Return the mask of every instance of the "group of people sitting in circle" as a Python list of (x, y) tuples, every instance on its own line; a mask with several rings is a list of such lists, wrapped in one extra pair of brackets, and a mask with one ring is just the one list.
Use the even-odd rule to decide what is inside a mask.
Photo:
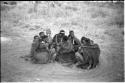
[(83, 36), (80, 41), (77, 37), (76, 37), (73, 30), (69, 31), (69, 36), (65, 35), (65, 31), (63, 30), (59, 30), (61, 31), (52, 38), (50, 37), (51, 33), (45, 33), (47, 34), (46, 36), (44, 32), (40, 32), (39, 35), (35, 35), (33, 41), (31, 49), (31, 55), (30, 57), (33, 62), (36, 63), (40, 61), (42, 63), (49, 63), (58, 62), (64, 64), (62, 63), (66, 64), (65, 63), (69, 65), (74, 64), (76, 64), (76, 67), (84, 69), (91, 69), (96, 67), (99, 62), (100, 49), (98, 44), (96, 44), (90, 39)]

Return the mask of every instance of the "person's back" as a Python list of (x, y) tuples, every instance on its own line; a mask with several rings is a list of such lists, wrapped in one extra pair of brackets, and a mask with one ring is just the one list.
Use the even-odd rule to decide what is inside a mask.
[(65, 63), (63, 62), (70, 63), (68, 62), (72, 63), (76, 62), (75, 53), (73, 50), (73, 44), (72, 46), (71, 41), (69, 41), (67, 36), (64, 36), (64, 42), (62, 43), (58, 52), (58, 55), (57, 56), (60, 62)]
[(66, 40), (68, 41), (63, 42), (60, 49), (62, 53), (66, 53), (72, 51), (73, 51), (73, 46), (70, 41), (71, 40)]
[(82, 55), (80, 56), (79, 54), (80, 58), (83, 58), (80, 60), (83, 60), (81, 67), (82, 67), (86, 64), (89, 64), (90, 68), (92, 68), (97, 67), (95, 66), (99, 63), (100, 49), (98, 45), (99, 44), (94, 44), (93, 41), (88, 38), (84, 37), (82, 37), (81, 40), (81, 46), (78, 52)]

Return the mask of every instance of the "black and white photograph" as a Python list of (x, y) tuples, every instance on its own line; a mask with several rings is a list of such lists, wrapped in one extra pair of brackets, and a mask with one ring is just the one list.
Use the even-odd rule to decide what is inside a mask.
[(68, 82), (124, 82), (124, 74), (125, 76), (124, 68), (125, 64), (124, 57), (124, 0), (110, 0), (106, 1), (0, 1), (1, 17), (1, 30), (0, 28), (1, 38), (1, 83), (8, 82)]

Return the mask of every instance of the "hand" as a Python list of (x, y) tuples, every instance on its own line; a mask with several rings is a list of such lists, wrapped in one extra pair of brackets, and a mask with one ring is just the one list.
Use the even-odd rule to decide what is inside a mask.
[(77, 48), (80, 49), (81, 49), (81, 45), (80, 47)]

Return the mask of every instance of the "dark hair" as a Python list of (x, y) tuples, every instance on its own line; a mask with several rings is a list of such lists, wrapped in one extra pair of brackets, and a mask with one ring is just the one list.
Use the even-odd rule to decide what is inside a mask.
[(36, 37), (40, 38), (38, 37), (40, 36), (36, 35), (35, 34), (34, 39), (36, 39)]
[(67, 35), (66, 37), (65, 35), (63, 38), (64, 41), (67, 41), (68, 39)]
[(88, 44), (90, 44), (90, 39), (88, 38), (84, 41)]
[(72, 37), (71, 35), (72, 31), (74, 34), (74, 32), (75, 31), (71, 30), (70, 29), (68, 37)]
[(86, 43), (90, 43), (90, 39), (85, 37), (82, 37), (81, 39), (81, 43), (83, 43), (83, 39)]
[(45, 32), (40, 32), (39, 35), (40, 35)]
[(63, 33), (61, 32), (65, 33), (65, 31), (64, 30), (60, 30), (60, 33)]
[(69, 33), (74, 32), (73, 30), (70, 30)]
[(86, 40), (87, 38), (86, 37), (82, 37), (81, 40)]

